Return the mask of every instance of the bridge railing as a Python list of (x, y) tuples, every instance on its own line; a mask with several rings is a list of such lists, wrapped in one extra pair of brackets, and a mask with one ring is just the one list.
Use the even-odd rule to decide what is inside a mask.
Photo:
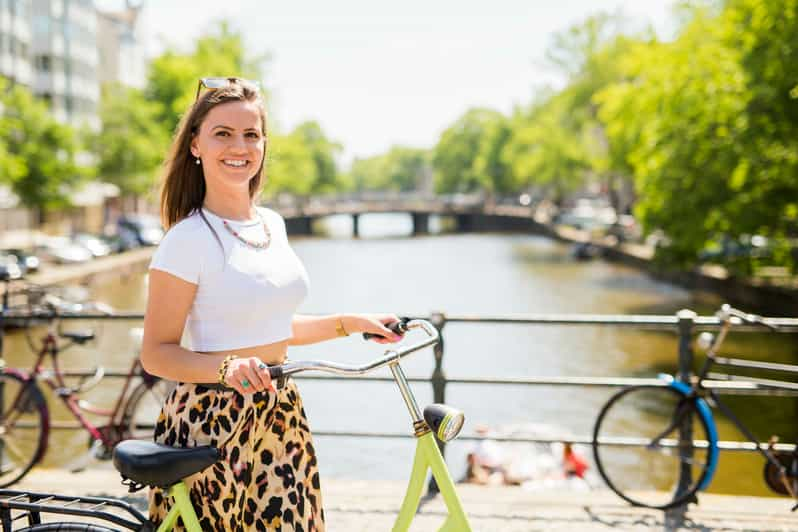
[[(695, 332), (717, 330), (722, 325), (718, 318), (710, 316), (699, 316), (688, 310), (683, 310), (674, 315), (586, 315), (564, 314), (464, 315), (448, 315), (442, 312), (434, 312), (427, 316), (414, 316), (430, 320), (441, 332), (441, 341), (433, 347), (434, 369), (429, 377), (408, 378), (409, 382), (426, 382), (431, 384), (434, 402), (445, 403), (448, 385), (566, 386), (578, 388), (595, 387), (617, 388), (635, 385), (664, 385), (662, 380), (655, 378), (568, 376), (544, 376), (463, 378), (446, 376), (443, 367), (446, 340), (444, 333), (447, 324), (455, 323), (482, 324), (523, 324), (533, 326), (608, 326), (637, 329), (675, 331), (678, 335), (676, 354), (678, 362), (677, 378), (686, 383), (692, 374), (693, 360), (692, 340)], [(740, 382), (723, 380), (719, 377), (705, 381), (705, 386), (723, 394), (786, 396), (798, 397), (798, 383), (785, 383), (776, 386), (771, 382), (745, 377), (745, 387)], [(564, 435), (560, 437), (521, 437), (491, 438), (506, 441), (534, 443), (564, 442), (591, 444), (592, 437)], [(143, 314), (135, 312), (118, 312), (112, 315), (80, 314), (63, 314), (60, 319), (86, 320), (143, 320)], [(393, 382), (392, 377), (364, 376), (355, 378), (332, 375), (317, 375), (306, 373), (295, 378), (311, 381), (334, 381)], [(413, 436), (405, 433), (325, 431), (313, 431), (319, 435), (388, 438)], [(778, 327), (779, 333), (798, 333), (798, 318), (766, 318), (766, 322)], [(747, 442), (722, 441), (719, 446), (724, 450), (752, 451), (757, 449)], [(94, 375), (94, 368), (63, 369), (64, 375), (76, 377)], [(109, 369), (104, 372), (107, 377), (127, 378), (127, 369)], [(744, 332), (762, 331), (761, 327), (741, 324), (735, 326), (735, 331)], [(53, 428), (79, 428), (77, 423), (56, 424)], [(459, 438), (467, 440), (482, 439), (478, 435), (464, 435)], [(791, 444), (779, 444), (785, 451), (795, 447)], [(8, 315), (6, 319), (14, 320), (14, 315)]]
[[(691, 378), (693, 363), (692, 339), (695, 332), (718, 329), (722, 323), (716, 317), (699, 316), (689, 310), (681, 310), (673, 316), (631, 315), (566, 315), (540, 314), (479, 316), (475, 315), (447, 315), (439, 311), (425, 317), (442, 332), (448, 323), (490, 324), (521, 324), (543, 326), (610, 326), (640, 329), (677, 331), (678, 335), (677, 351), (678, 363), (677, 379), (687, 382)], [(445, 340), (441, 334), (441, 341), (433, 347), (435, 366), (430, 378), (408, 378), (412, 382), (428, 382), (432, 384), (434, 402), (444, 402), (448, 384), (459, 384), (591, 387), (621, 387), (640, 384), (666, 385), (663, 380), (650, 378), (588, 377), (449, 378), (445, 374), (443, 368)], [(741, 387), (740, 383), (717, 380), (705, 381), (706, 387), (715, 389), (716, 393), (755, 394), (790, 396), (798, 396), (798, 383), (783, 383), (779, 386), (754, 379), (746, 379), (747, 386)], [(496, 441), (535, 443), (568, 442), (587, 445), (592, 444), (592, 436), (573, 437), (569, 435), (550, 437), (490, 437)], [(314, 435), (323, 436), (380, 438), (411, 437), (411, 434), (353, 431), (314, 431)], [(117, 313), (113, 316), (99, 315), (62, 315), (62, 319), (142, 320), (143, 315), (139, 313)], [(392, 382), (393, 378), (368, 376), (353, 378), (304, 374), (296, 377), (301, 379), (328, 381), (345, 379), (349, 381), (378, 381)], [(728, 451), (755, 451), (769, 443), (760, 442), (756, 445), (749, 442), (719, 441), (718, 448)], [(767, 323), (777, 326), (780, 333), (798, 333), (798, 318), (766, 318)], [(684, 523), (687, 504), (666, 511), (666, 518), (675, 523)], [(83, 376), (94, 374), (94, 370), (67, 370), (66, 375)], [(795, 445), (790, 443), (775, 444), (776, 451), (795, 451)], [(761, 331), (761, 328), (742, 324), (734, 327), (736, 331)], [(127, 371), (105, 371), (107, 376), (126, 377)], [(57, 423), (52, 428), (79, 428), (77, 424)], [(435, 494), (438, 490), (433, 478), (429, 484), (429, 491)], [(481, 436), (463, 435), (460, 440), (480, 440)], [(641, 445), (640, 442), (629, 441), (620, 445)]]

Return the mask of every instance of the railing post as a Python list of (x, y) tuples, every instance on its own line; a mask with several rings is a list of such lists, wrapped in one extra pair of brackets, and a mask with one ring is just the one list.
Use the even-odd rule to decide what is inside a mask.
[[(689, 383), (693, 373), (693, 361), (692, 338), (695, 319), (698, 315), (693, 311), (686, 308), (677, 312), (679, 337), (678, 354), (678, 380), (685, 383)], [(676, 491), (677, 495), (684, 493), (692, 483), (692, 474), (691, 467), (693, 451), (692, 415), (688, 414), (683, 421), (679, 429), (679, 452), (682, 459), (678, 485)], [(680, 527), (684, 522), (688, 503), (667, 510), (665, 517), (666, 523), (673, 527)]]
[[(446, 316), (441, 312), (432, 312), (429, 320), (437, 329), (440, 334), (439, 341), (433, 348), (435, 363), (435, 367), (431, 379), (433, 390), (433, 403), (445, 403), (445, 393), (446, 379), (443, 370), (444, 342), (442, 330), (446, 322)], [(440, 490), (435, 480), (434, 476), (430, 476), (428, 487), (428, 497), (437, 494)], [(441, 453), (445, 456), (445, 445), (435, 438)]]

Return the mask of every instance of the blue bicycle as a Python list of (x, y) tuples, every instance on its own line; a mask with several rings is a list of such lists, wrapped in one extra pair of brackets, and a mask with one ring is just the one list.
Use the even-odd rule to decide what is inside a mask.
[[(798, 375), (798, 366), (721, 357), (716, 354), (733, 324), (746, 323), (775, 327), (759, 316), (742, 312), (725, 304), (717, 314), (722, 326), (716, 337), (708, 333), (699, 334), (698, 343), (707, 350), (707, 358), (698, 374), (688, 383), (678, 381), (669, 375), (661, 375), (658, 383), (626, 387), (611, 397), (601, 410), (594, 427), (592, 446), (597, 469), (609, 487), (622, 498), (636, 506), (665, 509), (697, 501), (696, 492), (709, 486), (717, 466), (719, 455), (718, 434), (711, 407), (716, 407), (730, 419), (765, 459), (764, 480), (772, 491), (798, 499), (798, 452), (794, 444), (778, 444), (775, 437), (764, 446), (721, 399), (715, 391), (716, 386), (735, 388), (769, 387), (798, 390), (798, 383), (754, 378), (708, 374), (713, 365), (784, 372)], [(714, 379), (725, 377), (729, 382), (714, 383), (713, 387), (704, 386), (708, 376)]]

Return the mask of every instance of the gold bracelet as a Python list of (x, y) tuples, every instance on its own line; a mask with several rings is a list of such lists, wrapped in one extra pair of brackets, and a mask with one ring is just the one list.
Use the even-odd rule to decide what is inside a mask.
[(349, 334), (345, 329), (343, 325), (342, 320), (341, 318), (338, 318), (335, 330), (336, 330), (337, 335), (340, 337), (348, 336)]
[(224, 358), (219, 367), (218, 372), (218, 383), (223, 386), (227, 386), (226, 379), (226, 375), (228, 367), (231, 361), (238, 357), (235, 355), (229, 355)]

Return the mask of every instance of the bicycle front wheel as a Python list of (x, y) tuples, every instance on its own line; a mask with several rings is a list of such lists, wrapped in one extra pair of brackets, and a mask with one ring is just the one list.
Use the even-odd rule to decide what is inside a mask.
[(636, 506), (665, 509), (691, 501), (708, 473), (712, 457), (707, 422), (697, 411), (695, 401), (674, 388), (666, 386), (636, 386), (624, 389), (612, 396), (602, 409), (595, 424), (592, 444), (594, 456), (599, 472), (609, 487), (621, 497)]
[(8, 372), (0, 373), (0, 385), (2, 389), (0, 409), (0, 488), (5, 488), (22, 478), (39, 460), (44, 452), (46, 444), (48, 420), (48, 413), (45, 399), (33, 381), (26, 381), (18, 375)]
[(140, 439), (153, 439), (154, 425), (167, 398), (177, 384), (172, 381), (161, 379), (156, 379), (151, 383), (144, 381), (135, 387), (129, 397), (124, 412), (122, 422), (127, 438)]

